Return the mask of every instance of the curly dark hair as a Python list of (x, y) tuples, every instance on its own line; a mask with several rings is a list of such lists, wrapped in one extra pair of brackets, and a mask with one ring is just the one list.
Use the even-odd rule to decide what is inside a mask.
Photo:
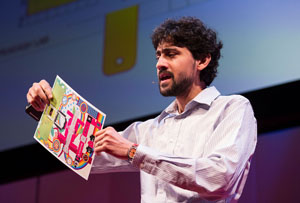
[(177, 20), (175, 19), (168, 19), (155, 29), (151, 37), (154, 48), (156, 49), (160, 43), (169, 43), (175, 46), (182, 47), (186, 47), (193, 55), (194, 59), (198, 60), (202, 60), (209, 55), (211, 56), (211, 60), (209, 64), (206, 68), (201, 71), (200, 76), (200, 80), (205, 82), (206, 86), (209, 86), (216, 76), (219, 63), (218, 61), (221, 55), (220, 51), (223, 46), (222, 42), (218, 39), (215, 31), (207, 27), (200, 19), (193, 17), (183, 17)]

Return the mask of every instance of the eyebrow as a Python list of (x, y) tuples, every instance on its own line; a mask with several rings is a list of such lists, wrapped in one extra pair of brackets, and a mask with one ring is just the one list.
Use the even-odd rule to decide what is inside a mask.
[(179, 53), (180, 51), (176, 48), (165, 48), (161, 50), (157, 50), (156, 53), (156, 55), (163, 53), (174, 52)]

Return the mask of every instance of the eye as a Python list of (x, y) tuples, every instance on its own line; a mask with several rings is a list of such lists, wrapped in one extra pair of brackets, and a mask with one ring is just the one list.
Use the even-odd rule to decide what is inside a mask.
[(179, 53), (177, 50), (173, 49), (167, 49), (165, 52), (165, 56), (171, 58), (172, 58), (176, 57)]
[(170, 58), (174, 58), (177, 54), (174, 52), (168, 52), (170, 53), (166, 53), (166, 56)]
[(161, 54), (160, 50), (159, 52), (158, 50), (155, 55), (156, 60), (158, 60), (160, 58)]

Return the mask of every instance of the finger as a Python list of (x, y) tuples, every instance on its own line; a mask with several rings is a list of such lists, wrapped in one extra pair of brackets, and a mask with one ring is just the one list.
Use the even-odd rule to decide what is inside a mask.
[(100, 146), (104, 144), (105, 140), (106, 134), (101, 134), (100, 136), (96, 137), (95, 142), (95, 146)]
[(107, 140), (105, 136), (102, 137), (104, 138), (100, 140), (95, 144), (96, 148), (98, 146), (102, 146), (106, 147), (108, 143), (108, 138)]
[(98, 155), (102, 152), (106, 152), (107, 150), (106, 146), (104, 145), (98, 145), (100, 146), (96, 146), (94, 149), (95, 153)]
[(27, 94), (29, 94), (29, 101), (30, 99), (29, 103), (33, 105), (33, 106), (36, 110), (41, 111), (45, 108), (45, 105), (37, 95), (34, 91), (31, 91)]
[(52, 89), (48, 82), (45, 80), (41, 80), (40, 83), (41, 86), (48, 99), (52, 99), (53, 97), (52, 93)]
[(32, 105), (32, 106), (35, 110), (39, 111), (40, 109), (39, 105), (34, 101), (30, 93), (28, 91), (27, 96), (27, 102)]
[(26, 96), (27, 100), (27, 101), (30, 105), (33, 101), (33, 99), (29, 91)]
[(37, 111), (43, 111), (44, 108), (40, 106), (37, 102), (33, 101), (31, 101), (27, 103), (30, 103), (33, 108)]
[(104, 131), (99, 135), (97, 136), (99, 137), (96, 137), (94, 145), (95, 146), (95, 150), (99, 152), (105, 151), (103, 152), (108, 152), (109, 146), (109, 136), (110, 135), (106, 134), (106, 130), (102, 130)]
[(99, 147), (95, 147), (94, 150), (94, 151), (96, 155), (100, 155), (101, 153), (102, 151), (103, 153), (103, 149), (102, 148), (98, 146)]
[(33, 101), (30, 103), (33, 108), (37, 111), (41, 111), (41, 110), (40, 106), (35, 102)]
[(32, 105), (37, 111), (43, 111), (44, 108), (39, 106), (36, 102), (32, 102), (31, 106)]
[(103, 129), (98, 131), (94, 134), (95, 138), (95, 143), (98, 142), (103, 139), (106, 135), (106, 129)]
[(107, 133), (108, 134), (113, 134), (115, 130), (115, 129), (109, 126), (105, 128), (100, 130), (95, 133), (95, 137), (100, 136), (103, 134)]
[(109, 141), (111, 136), (113, 136), (113, 134), (115, 131), (115, 129), (111, 127), (107, 127), (107, 128), (101, 130), (95, 133), (95, 144), (96, 144), (100, 145), (98, 143), (100, 142), (101, 145), (103, 142), (107, 142)]
[[(50, 102), (48, 98), (41, 85), (37, 83), (34, 83), (33, 88), (32, 86), (34, 93), (35, 91), (36, 97), (37, 98), (39, 97), (42, 101), (45, 104), (49, 104)], [(35, 99), (38, 100), (40, 99)]]
[(104, 132), (105, 134), (105, 129), (100, 129), (102, 130), (98, 130), (94, 135), (96, 138), (103, 134)]

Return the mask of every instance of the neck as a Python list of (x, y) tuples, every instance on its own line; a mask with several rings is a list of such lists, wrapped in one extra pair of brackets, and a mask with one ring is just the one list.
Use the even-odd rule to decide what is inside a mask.
[(194, 85), (189, 89), (191, 90), (187, 91), (183, 94), (176, 97), (177, 106), (178, 108), (178, 112), (180, 113), (184, 112), (186, 105), (200, 93), (206, 87), (204, 83), (199, 84), (201, 85)]

